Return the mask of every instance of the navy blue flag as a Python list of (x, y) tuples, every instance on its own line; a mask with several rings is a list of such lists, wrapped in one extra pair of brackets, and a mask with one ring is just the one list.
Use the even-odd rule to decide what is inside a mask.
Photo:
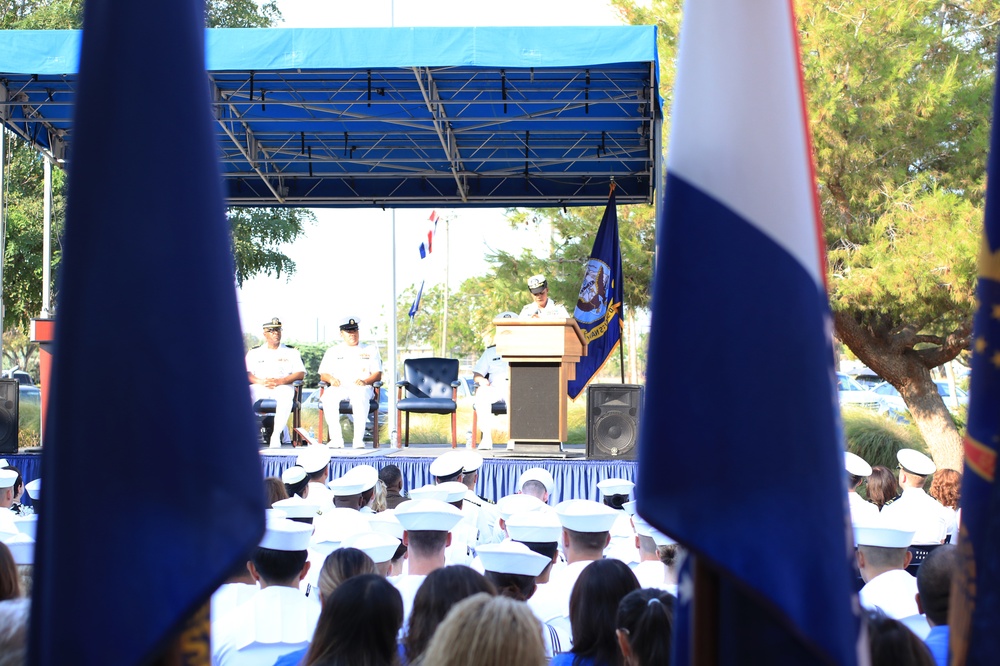
[(568, 382), (568, 395), (574, 400), (598, 373), (620, 343), (623, 327), (623, 290), (622, 265), (614, 190), (612, 191), (597, 234), (591, 255), (586, 267), (574, 315), (588, 344), (587, 355), (576, 364), (576, 378)]
[[(714, 574), (715, 588), (681, 578), (679, 612), (704, 601), (715, 610), (718, 634), (701, 638), (715, 643), (722, 664), (859, 663), (860, 619), (854, 607), (842, 435), (835, 389), (831, 318), (825, 287), (825, 262), (792, 9), (787, 1), (688, 0), (685, 4), (678, 59), (664, 207), (658, 222), (659, 254), (654, 282), (645, 403), (640, 431), (637, 495), (639, 514), (688, 548)], [(755, 385), (762, 367), (785, 381), (780, 405)], [(678, 656), (677, 664), (689, 663), (691, 654)], [(678, 648), (699, 643), (678, 639)]]
[[(45, 498), (39, 523), (28, 661), (35, 666), (144, 664), (173, 639), (172, 635), (258, 543), (264, 528), (264, 493), (237, 307), (230, 235), (225, 213), (204, 58), (204, 0), (88, 0), (85, 6), (73, 148), (68, 167), (68, 204), (59, 287), (53, 370), (42, 465)], [(116, 501), (104, 502), (110, 489)]]
[[(961, 497), (960, 554), (963, 560), (952, 590), (949, 620), (952, 664), (984, 665), (996, 663), (1000, 648), (1000, 548), (1000, 489), (995, 480), (997, 451), (1000, 440), (1000, 304), (1000, 127), (996, 121), (1000, 106), (1000, 80), (994, 98), (994, 117), (987, 175), (988, 189), (986, 199), (983, 242), (981, 247), (977, 291), (978, 309), (974, 319), (967, 433), (964, 441), (965, 461)], [(1000, 72), (1000, 53), (997, 61)]]
[(424, 286), (424, 281), (422, 281), (415, 298), (408, 313), (410, 319), (412, 320), (419, 310), (420, 302), (422, 297), (422, 293)]

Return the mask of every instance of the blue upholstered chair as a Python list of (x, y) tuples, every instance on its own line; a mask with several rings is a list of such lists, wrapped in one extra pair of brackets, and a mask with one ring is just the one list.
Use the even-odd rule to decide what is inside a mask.
[(402, 431), (401, 424), (402, 416), (405, 412), (404, 444), (409, 445), (409, 423), (410, 413), (451, 414), (451, 435), (453, 448), (457, 447), (457, 400), (459, 363), (457, 359), (431, 357), (404, 360), (403, 374), (404, 380), (397, 382), (397, 432)]

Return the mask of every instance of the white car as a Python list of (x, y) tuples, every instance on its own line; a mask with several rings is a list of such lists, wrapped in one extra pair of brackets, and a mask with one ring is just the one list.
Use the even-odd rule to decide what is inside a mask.
[[(904, 400), (896, 388), (887, 382), (883, 382), (871, 390), (879, 395), (884, 404), (884, 411), (897, 418), (902, 417), (908, 419), (909, 415), (908, 408)], [(944, 401), (946, 406), (952, 413), (956, 413), (960, 407), (968, 406), (968, 394), (963, 389), (956, 387), (956, 397), (951, 398), (949, 382), (942, 380), (936, 380), (935, 383), (939, 393)]]
[(870, 390), (866, 389), (854, 379), (843, 373), (838, 372), (838, 397), (841, 407), (847, 406), (858, 407), (880, 411), (884, 411), (884, 404), (880, 396)]

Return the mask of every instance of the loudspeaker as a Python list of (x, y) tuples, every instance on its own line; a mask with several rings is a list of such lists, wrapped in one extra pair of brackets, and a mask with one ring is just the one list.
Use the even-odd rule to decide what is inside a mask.
[(17, 453), (18, 447), (19, 403), (19, 382), (15, 379), (0, 379), (0, 453), (7, 453), (12, 454)]
[(588, 385), (587, 412), (587, 457), (595, 459), (627, 459), (632, 460), (636, 459), (640, 417), (644, 391), (644, 387), (640, 385), (614, 384)]

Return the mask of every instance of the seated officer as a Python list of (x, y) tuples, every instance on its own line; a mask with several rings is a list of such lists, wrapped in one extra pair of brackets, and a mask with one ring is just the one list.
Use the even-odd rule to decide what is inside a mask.
[[(332, 347), (326, 351), (319, 367), (320, 380), (330, 385), (324, 389), (322, 397), (323, 409), (329, 424), (331, 447), (342, 448), (344, 444), (339, 415), (340, 402), (346, 399), (351, 403), (354, 425), (353, 448), (364, 448), (364, 434), (371, 400), (374, 396), (373, 384), (382, 378), (382, 362), (377, 346), (368, 343), (360, 344), (359, 324), (355, 317), (346, 317), (341, 321), (340, 330), (344, 344)], [(376, 414), (374, 427), (378, 427)]]
[(274, 425), (269, 447), (280, 448), (282, 431), (286, 426), (292, 411), (294, 396), (293, 383), (305, 378), (305, 369), (299, 352), (291, 347), (281, 344), (282, 322), (276, 317), (263, 325), (265, 344), (251, 349), (246, 356), (246, 362), (252, 400), (273, 399), (277, 402), (274, 418)]

